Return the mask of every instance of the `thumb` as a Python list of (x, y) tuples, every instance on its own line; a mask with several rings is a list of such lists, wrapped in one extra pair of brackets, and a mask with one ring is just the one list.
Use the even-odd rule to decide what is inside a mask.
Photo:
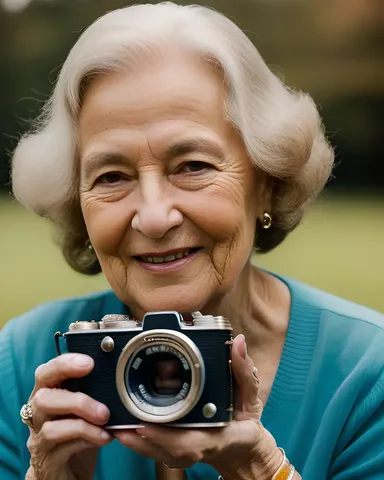
[(231, 356), (232, 362), (232, 369), (236, 383), (235, 396), (235, 407), (234, 420), (260, 419), (263, 407), (261, 400), (258, 398), (260, 381), (258, 372), (252, 360), (247, 354), (247, 350), (244, 335), (240, 334), (235, 339), (233, 343)]

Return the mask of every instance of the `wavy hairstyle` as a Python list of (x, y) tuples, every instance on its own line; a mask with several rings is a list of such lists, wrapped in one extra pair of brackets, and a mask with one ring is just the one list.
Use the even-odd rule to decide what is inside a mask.
[(251, 161), (272, 179), (272, 197), (271, 212), (274, 224), (267, 230), (256, 227), (255, 245), (258, 251), (267, 252), (277, 246), (299, 223), (308, 206), (322, 190), (331, 172), (334, 160), (334, 152), (326, 140), (322, 123), (316, 107), (309, 95), (288, 89), (270, 70), (250, 40), (235, 24), (223, 15), (209, 8), (198, 6), (181, 6), (168, 2), (155, 5), (135, 5), (110, 12), (100, 18), (84, 31), (70, 52), (61, 70), (53, 92), (32, 130), (22, 137), (14, 153), (12, 164), (13, 193), (25, 207), (51, 220), (58, 229), (58, 238), (66, 260), (76, 271), (92, 275), (100, 272), (100, 265), (94, 252), (87, 247), (88, 236), (80, 207), (78, 188), (77, 122), (85, 90), (94, 77), (134, 67), (142, 54), (166, 49), (167, 45), (177, 45), (196, 53), (207, 61), (219, 66), (227, 86), (226, 115), (241, 135)]

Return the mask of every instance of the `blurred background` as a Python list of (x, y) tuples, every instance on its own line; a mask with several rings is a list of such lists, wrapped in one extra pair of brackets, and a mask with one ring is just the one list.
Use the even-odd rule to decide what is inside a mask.
[[(275, 251), (265, 256), (255, 256), (255, 263), (384, 312), (384, 120), (384, 0), (204, 0), (203, 4), (213, 7), (230, 16), (247, 33), (274, 72), (292, 87), (309, 92), (314, 98), (321, 111), (329, 137), (336, 149), (337, 163), (333, 179), (322, 196), (294, 233)], [(7, 320), (44, 301), (55, 298), (76, 295), (107, 288), (107, 284), (101, 275), (95, 278), (85, 277), (70, 271), (53, 241), (51, 227), (43, 220), (26, 211), (15, 202), (10, 194), (9, 171), (10, 155), (21, 133), (25, 132), (51, 91), (58, 72), (69, 50), (85, 27), (105, 12), (128, 5), (128, 1), (108, 0), (0, 0), (0, 328)]]

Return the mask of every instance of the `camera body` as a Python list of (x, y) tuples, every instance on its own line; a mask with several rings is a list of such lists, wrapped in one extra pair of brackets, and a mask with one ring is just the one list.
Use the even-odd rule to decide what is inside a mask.
[(85, 354), (94, 358), (95, 368), (86, 377), (69, 381), (64, 387), (74, 391), (80, 391), (107, 405), (112, 414), (105, 428), (118, 429), (136, 428), (141, 422), (163, 424), (182, 427), (214, 427), (223, 426), (231, 422), (233, 410), (233, 384), (230, 355), (232, 340), (232, 329), (229, 321), (223, 317), (217, 317), (195, 313), (187, 321), (177, 312), (150, 312), (145, 315), (142, 324), (126, 315), (106, 315), (101, 322), (89, 321), (72, 323), (66, 333), (57, 335), (65, 338), (68, 352)]

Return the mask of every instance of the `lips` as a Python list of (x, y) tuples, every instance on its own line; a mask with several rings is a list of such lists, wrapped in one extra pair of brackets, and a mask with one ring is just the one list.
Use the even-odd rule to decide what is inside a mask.
[(178, 251), (173, 251), (171, 254), (170, 252), (162, 255), (157, 255), (153, 254), (149, 255), (141, 255), (136, 257), (139, 261), (157, 264), (172, 262), (188, 256), (201, 248), (191, 248), (189, 249), (181, 249)]

